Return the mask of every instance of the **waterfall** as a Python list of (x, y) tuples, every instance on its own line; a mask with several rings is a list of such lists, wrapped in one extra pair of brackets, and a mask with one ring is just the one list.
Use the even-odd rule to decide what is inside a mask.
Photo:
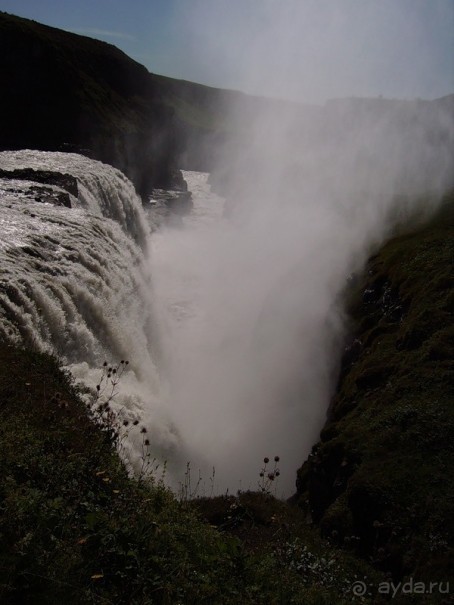
[(32, 181), (11, 179), (0, 179), (0, 192), (2, 239), (0, 244), (2, 264), (0, 303), (2, 319), (0, 326), (2, 338), (55, 353), (66, 363), (87, 362), (91, 364), (100, 364), (107, 355), (122, 358), (135, 354), (146, 364), (150, 364), (149, 315), (144, 302), (149, 291), (149, 277), (145, 260), (148, 231), (146, 218), (132, 184), (118, 171), (104, 164), (73, 154), (22, 151), (0, 153), (0, 167), (5, 170), (28, 168), (69, 174), (77, 179), (79, 194), (77, 198), (71, 195), (71, 208), (40, 201), (37, 192), (49, 189), (59, 191), (58, 187), (38, 184)]
[[(156, 217), (153, 202), (146, 212), (127, 177), (114, 168), (75, 154), (22, 151), (0, 153), (0, 339), (56, 354), (77, 380), (93, 388), (98, 383), (103, 362), (129, 361), (112, 406), (128, 420), (140, 423), (130, 432), (122, 455), (133, 467), (140, 459), (144, 425), (155, 457), (168, 462), (168, 482), (174, 487), (183, 479), (185, 464), (190, 461), (197, 476), (199, 468), (208, 488), (212, 466), (216, 467), (215, 490), (256, 489), (263, 456), (282, 458), (277, 495), (292, 494), (296, 468), (307, 455), (323, 424), (336, 374), (344, 330), (340, 293), (350, 272), (361, 269), (372, 245), (383, 240), (399, 219), (407, 222), (416, 214), (420, 219), (441, 202), (435, 194), (431, 203), (398, 204), (390, 194), (385, 177), (372, 188), (370, 195), (354, 194), (355, 179), (346, 172), (343, 190), (326, 170), (300, 181), (257, 181), (243, 184), (242, 199), (229, 219), (223, 217), (223, 200), (210, 191), (206, 174), (185, 173), (194, 204), (191, 214), (166, 225)], [(30, 170), (68, 176), (78, 187), (62, 188), (59, 178), (37, 183)]]
[(82, 208), (91, 214), (111, 219), (118, 223), (126, 233), (142, 247), (146, 245), (149, 230), (141, 202), (132, 184), (122, 172), (110, 166), (74, 153), (50, 152), (39, 152), (30, 150), (0, 152), (0, 169), (12, 171), (23, 168), (69, 174), (77, 179), (78, 189), (78, 197), (72, 200), (72, 206), (76, 208)]
[[(92, 387), (98, 382), (103, 362), (113, 363), (129, 359), (128, 372), (124, 373), (114, 405), (129, 417), (149, 426), (156, 446), (166, 453), (178, 443), (178, 437), (168, 418), (160, 393), (159, 378), (153, 359), (153, 324), (151, 312), (151, 285), (148, 257), (150, 229), (146, 214), (132, 184), (121, 172), (109, 166), (76, 154), (25, 151), (0, 153), (0, 171), (28, 169), (69, 175), (77, 180), (78, 195), (69, 194), (57, 186), (16, 178), (0, 178), (0, 263), (0, 340), (56, 354), (78, 380)], [(54, 202), (63, 193), (69, 198), (71, 208)], [(126, 455), (133, 456), (134, 438)]]

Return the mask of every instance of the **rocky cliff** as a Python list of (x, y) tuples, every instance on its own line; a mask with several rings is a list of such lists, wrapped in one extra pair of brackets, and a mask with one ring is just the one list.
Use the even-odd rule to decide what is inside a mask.
[(138, 191), (144, 196), (153, 186), (180, 185), (177, 173), (178, 157), (182, 150), (173, 108), (164, 101), (159, 83), (145, 68), (128, 57), (114, 46), (89, 38), (66, 32), (0, 12), (0, 70), (2, 74), (2, 94), (0, 98), (0, 150), (28, 148), (47, 150), (79, 151), (119, 168), (134, 182)]
[[(144, 197), (154, 188), (182, 187), (178, 168), (214, 172), (213, 181), (223, 191), (231, 181), (237, 150), (241, 147), (244, 157), (253, 154), (257, 136), (257, 117), (274, 122), (277, 116), (285, 116), (286, 122), (295, 124), (288, 138), (296, 154), (301, 146), (317, 147), (335, 144), (341, 147), (356, 132), (361, 132), (385, 118), (391, 130), (430, 133), (431, 141), (441, 147), (452, 148), (452, 118), (454, 110), (454, 95), (434, 101), (393, 101), (385, 99), (335, 99), (322, 107), (250, 96), (236, 91), (223, 90), (152, 74), (144, 67), (110, 44), (50, 27), (0, 11), (0, 71), (2, 79), (2, 94), (0, 98), (0, 150), (28, 148), (80, 152), (119, 168), (133, 181), (139, 193)], [(247, 174), (239, 181), (251, 180), (251, 167), (247, 166)], [(372, 161), (367, 153), (364, 162)]]

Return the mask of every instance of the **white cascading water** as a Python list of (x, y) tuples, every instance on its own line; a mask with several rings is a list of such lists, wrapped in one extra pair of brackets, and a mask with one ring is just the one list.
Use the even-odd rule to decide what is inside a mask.
[[(0, 152), (0, 169), (30, 168), (72, 175), (77, 179), (79, 197), (70, 196), (71, 208), (36, 200), (40, 185), (31, 181), (0, 178), (0, 259), (1, 265), (0, 288), (0, 339), (57, 354), (76, 379), (93, 388), (99, 380), (103, 362), (116, 363), (122, 359), (131, 361), (122, 378), (119, 393), (113, 404), (131, 419), (138, 419), (149, 427), (155, 443), (165, 457), (179, 440), (167, 417), (167, 412), (159, 395), (159, 380), (152, 356), (153, 330), (151, 312), (149, 265), (147, 259), (150, 229), (142, 204), (129, 180), (119, 171), (109, 166), (76, 154), (37, 152), (39, 151)], [(134, 462), (134, 431), (124, 454)], [(46, 189), (61, 193), (62, 189), (45, 184)]]

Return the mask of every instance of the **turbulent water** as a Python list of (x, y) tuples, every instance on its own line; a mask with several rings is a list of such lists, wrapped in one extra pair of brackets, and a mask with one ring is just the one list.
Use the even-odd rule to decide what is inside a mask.
[[(78, 180), (79, 198), (71, 197), (71, 208), (56, 206), (42, 197), (39, 184), (30, 181), (0, 179), (1, 230), (2, 236), (0, 245), (2, 266), (0, 302), (2, 316), (1, 337), (57, 353), (67, 364), (82, 362), (98, 365), (106, 356), (123, 357), (138, 353), (138, 357), (151, 365), (149, 335), (149, 313), (144, 303), (149, 289), (149, 278), (144, 258), (149, 230), (138, 198), (130, 182), (119, 172), (105, 165), (74, 154), (27, 152), (2, 152), (0, 156), (0, 167), (4, 169), (29, 167), (74, 175)], [(55, 191), (59, 188), (45, 186)]]
[[(151, 312), (149, 265), (147, 261), (150, 230), (141, 202), (128, 179), (120, 172), (111, 167), (75, 154), (22, 151), (0, 153), (0, 169), (9, 170), (28, 167), (71, 175), (77, 178), (79, 197), (70, 196), (71, 208), (53, 205), (49, 190), (62, 193), (59, 188), (24, 180), (0, 179), (0, 263), (0, 339), (56, 353), (77, 379), (91, 386), (98, 383), (103, 362), (130, 361), (129, 370), (122, 378), (121, 391), (115, 402), (125, 415), (149, 424), (149, 416), (159, 408), (159, 380), (152, 356), (153, 330)], [(165, 421), (163, 411), (154, 441), (168, 445), (178, 440)]]
[(0, 339), (56, 354), (77, 380), (92, 388), (99, 382), (104, 361), (115, 363), (123, 359), (129, 361), (128, 371), (123, 374), (113, 404), (125, 419), (141, 421), (134, 433), (131, 429), (123, 452), (127, 460), (134, 465), (141, 453), (140, 427), (146, 426), (155, 457), (168, 460), (171, 484), (178, 487), (190, 454), (186, 446), (175, 402), (171, 401), (169, 383), (172, 372), (165, 370), (181, 362), (187, 351), (169, 350), (169, 339), (175, 343), (175, 330), (188, 330), (197, 318), (202, 307), (197, 299), (199, 260), (188, 254), (194, 229), (209, 230), (209, 226), (221, 220), (223, 200), (210, 193), (206, 174), (184, 173), (196, 202), (192, 213), (172, 233), (181, 238), (181, 252), (186, 264), (172, 263), (175, 241), (172, 237), (166, 250), (167, 228), (155, 229), (163, 220), (159, 214), (145, 213), (132, 185), (121, 172), (111, 167), (76, 154), (22, 151), (0, 153), (0, 170), (10, 171), (27, 168), (69, 175), (77, 179), (78, 195), (69, 195), (70, 207), (56, 204), (58, 194), (68, 194), (59, 187), (21, 179), (0, 178)]

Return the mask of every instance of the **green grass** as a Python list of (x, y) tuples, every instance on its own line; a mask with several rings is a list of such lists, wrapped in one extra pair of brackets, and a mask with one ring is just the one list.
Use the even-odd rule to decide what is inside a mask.
[[(2, 423), (0, 435), (1, 450), (0, 565), (0, 592), (2, 602), (21, 603), (80, 603), (93, 602), (138, 603), (209, 602), (230, 575), (236, 575), (237, 543), (223, 539), (207, 525), (200, 523), (190, 509), (179, 504), (168, 490), (157, 483), (140, 484), (129, 479), (112, 446), (112, 434), (101, 430), (88, 420), (86, 409), (74, 392), (67, 378), (61, 373), (55, 359), (2, 346), (0, 358), (0, 372)], [(228, 582), (224, 593), (227, 600), (233, 588)]]
[(0, 597), (1, 603), (75, 603), (185, 603), (296, 603), (321, 604), (349, 602), (349, 592), (355, 575), (366, 576), (370, 571), (366, 564), (335, 549), (307, 524), (304, 514), (266, 493), (247, 493), (234, 497), (223, 497), (181, 502), (158, 480), (139, 481), (129, 478), (114, 448), (115, 436), (109, 424), (104, 430), (89, 419), (86, 407), (53, 357), (4, 345), (0, 345), (0, 406), (2, 417), (0, 440)]
[[(451, 470), (454, 464), (454, 418), (452, 388), (454, 381), (454, 350), (452, 270), (454, 257), (454, 198), (448, 195), (437, 215), (426, 225), (407, 234), (394, 237), (371, 258), (366, 271), (349, 295), (349, 308), (352, 319), (352, 337), (357, 339), (355, 355), (346, 356), (341, 377), (326, 426), (312, 456), (299, 471), (300, 504), (313, 513), (325, 536), (335, 535), (339, 544), (350, 549), (371, 562), (379, 569), (390, 571), (396, 579), (412, 576), (434, 581), (452, 580), (454, 499), (454, 482)], [(352, 544), (347, 537), (352, 535), (358, 538)]]

